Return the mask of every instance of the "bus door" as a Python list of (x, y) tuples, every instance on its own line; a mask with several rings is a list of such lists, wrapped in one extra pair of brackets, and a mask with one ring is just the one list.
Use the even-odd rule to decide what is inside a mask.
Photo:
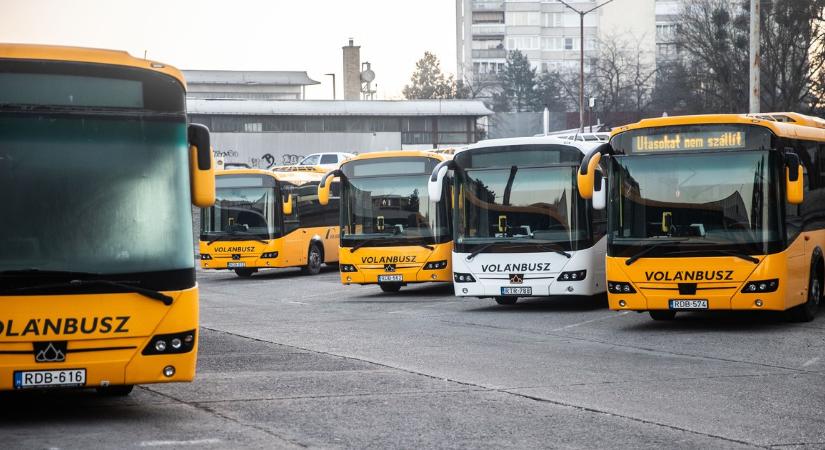
[(282, 202), (289, 201), (287, 195), (291, 196), (292, 208), (291, 215), (283, 214), (284, 231), (283, 260), (290, 265), (302, 265), (306, 264), (307, 258), (306, 250), (308, 247), (304, 244), (307, 240), (306, 233), (306, 229), (301, 228), (300, 217), (298, 205), (299, 199), (298, 192), (298, 188), (292, 185), (282, 184)]

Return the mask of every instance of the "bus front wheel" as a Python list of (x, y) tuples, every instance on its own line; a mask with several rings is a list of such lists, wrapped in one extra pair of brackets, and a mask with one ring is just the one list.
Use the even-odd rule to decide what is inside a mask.
[(307, 257), (307, 265), (302, 268), (303, 272), (310, 275), (315, 275), (320, 273), (322, 262), (323, 264), (323, 254), (321, 250), (317, 244), (314, 243), (310, 245)]
[(247, 278), (251, 277), (253, 273), (254, 273), (258, 270), (255, 269), (245, 268), (239, 268), (234, 270), (237, 276), (241, 277), (242, 278)]
[(793, 308), (788, 311), (788, 318), (794, 322), (810, 322), (815, 318), (822, 296), (822, 281), (817, 273), (819, 272), (818, 266), (811, 275), (811, 279), (809, 283), (808, 298), (806, 302)]
[(518, 297), (498, 296), (495, 299), (496, 303), (500, 305), (514, 305), (517, 303)]
[(676, 315), (676, 311), (666, 310), (650, 310), (649, 313), (652, 319), (656, 321), (670, 321), (674, 320)]

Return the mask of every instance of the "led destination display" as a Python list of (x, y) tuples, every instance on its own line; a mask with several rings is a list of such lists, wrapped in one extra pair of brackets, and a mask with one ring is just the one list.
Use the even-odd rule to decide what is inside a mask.
[(733, 149), (744, 148), (747, 142), (744, 131), (704, 131), (706, 132), (688, 132), (653, 135), (634, 136), (632, 140), (632, 152), (653, 152), (708, 149)]

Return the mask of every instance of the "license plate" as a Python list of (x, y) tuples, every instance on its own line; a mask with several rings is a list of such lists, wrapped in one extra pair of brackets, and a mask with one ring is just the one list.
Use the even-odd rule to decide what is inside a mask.
[(246, 263), (244, 262), (228, 262), (227, 265), (228, 268), (241, 268), (246, 267)]
[(669, 302), (669, 309), (694, 309), (699, 310), (708, 309), (708, 300), (704, 299), (670, 299)]
[(84, 386), (86, 382), (86, 369), (67, 369), (63, 370), (18, 371), (14, 371), (14, 389), (22, 389), (44, 387), (75, 387)]
[(515, 296), (532, 295), (532, 287), (501, 287), (501, 295), (508, 296), (508, 295)]
[(381, 282), (399, 282), (403, 281), (403, 276), (399, 274), (397, 275), (379, 275), (378, 277), (378, 281)]

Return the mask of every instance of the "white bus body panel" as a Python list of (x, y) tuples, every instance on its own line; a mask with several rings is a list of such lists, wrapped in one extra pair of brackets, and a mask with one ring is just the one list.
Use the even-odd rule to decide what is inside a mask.
[[(570, 258), (554, 252), (516, 253), (480, 253), (467, 262), (468, 253), (453, 252), (452, 267), (454, 273), (472, 274), (476, 282), (456, 282), (454, 277), (455, 296), (464, 297), (492, 297), (501, 296), (501, 287), (532, 287), (532, 297), (564, 295), (579, 295), (590, 296), (606, 292), (605, 269), (606, 237), (602, 237), (596, 244), (589, 248), (575, 251), (569, 251)], [(569, 281), (557, 281), (561, 272), (587, 270), (585, 280)], [(511, 283), (510, 279), (513, 274), (523, 275), (521, 283)]]

